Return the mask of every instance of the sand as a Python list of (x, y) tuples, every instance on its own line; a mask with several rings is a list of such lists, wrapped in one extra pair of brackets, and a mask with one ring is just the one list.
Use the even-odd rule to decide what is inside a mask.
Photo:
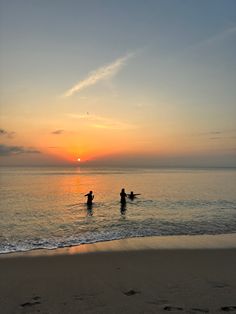
[[(82, 246), (54, 252), (50, 251), (39, 251), (28, 254), (6, 255), (0, 258), (0, 312), (4, 314), (13, 313), (42, 313), (46, 314), (75, 313), (196, 313), (236, 313), (236, 248), (230, 248), (169, 248), (155, 248), (148, 239), (133, 239), (127, 244), (127, 240), (113, 241), (106, 244)], [(111, 246), (117, 248), (111, 250)], [(143, 243), (147, 243), (146, 248)]]

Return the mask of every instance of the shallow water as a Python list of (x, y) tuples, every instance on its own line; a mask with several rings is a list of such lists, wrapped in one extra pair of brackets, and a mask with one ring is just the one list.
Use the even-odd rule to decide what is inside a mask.
[[(236, 232), (236, 169), (207, 169), (201, 170), (187, 169), (114, 169), (45, 168), (5, 168), (1, 167), (0, 210), (0, 253), (29, 250), (39, 248), (54, 248), (115, 239), (141, 236), (166, 235), (226, 234)], [(122, 187), (128, 192), (133, 191), (142, 194), (133, 201), (127, 201), (126, 208), (121, 208), (119, 201), (119, 194)], [(90, 189), (96, 193), (93, 208), (87, 208), (85, 195)]]

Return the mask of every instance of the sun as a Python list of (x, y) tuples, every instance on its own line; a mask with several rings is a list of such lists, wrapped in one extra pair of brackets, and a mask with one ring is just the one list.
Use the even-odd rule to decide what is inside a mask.
[(76, 160), (79, 162), (82, 160), (79, 158)]

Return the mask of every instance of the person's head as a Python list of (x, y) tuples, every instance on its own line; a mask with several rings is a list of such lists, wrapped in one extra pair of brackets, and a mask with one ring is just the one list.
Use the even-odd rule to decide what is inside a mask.
[(90, 191), (89, 194), (92, 194), (94, 192)]
[(125, 189), (123, 187), (121, 191), (124, 192), (125, 192)]
[(130, 194), (133, 195), (134, 194), (132, 190)]

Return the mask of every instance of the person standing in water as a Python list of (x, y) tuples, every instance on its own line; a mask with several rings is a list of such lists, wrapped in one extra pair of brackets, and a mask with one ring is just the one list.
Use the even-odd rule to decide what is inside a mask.
[(130, 194), (128, 194), (126, 195), (130, 198), (128, 199), (134, 200), (132, 199), (136, 198), (137, 195), (141, 195), (138, 193), (133, 193), (133, 191), (131, 191)]
[(86, 196), (87, 198), (87, 205), (92, 205), (92, 202), (94, 198), (93, 192), (91, 191), (87, 194), (83, 196)]
[(123, 187), (120, 193), (121, 200), (120, 198), (121, 205), (122, 204), (126, 204), (126, 200), (127, 194), (126, 195), (125, 190)]

